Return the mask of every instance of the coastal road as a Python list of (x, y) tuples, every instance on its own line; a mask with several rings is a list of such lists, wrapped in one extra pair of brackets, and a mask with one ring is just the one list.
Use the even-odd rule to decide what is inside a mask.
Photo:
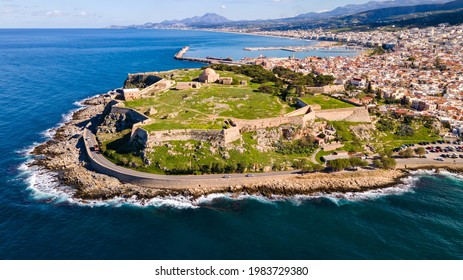
[[(162, 182), (177, 182), (182, 181), (191, 183), (193, 181), (204, 183), (209, 180), (216, 182), (218, 180), (222, 180), (227, 182), (235, 180), (232, 179), (248, 180), (250, 181), (256, 178), (286, 176), (294, 174), (294, 175), (298, 175), (298, 171), (289, 171), (273, 172), (252, 174), (248, 177), (244, 174), (235, 174), (225, 175), (221, 174), (201, 175), (161, 175), (141, 172), (116, 165), (107, 159), (98, 151), (94, 150), (94, 147), (98, 145), (95, 134), (88, 128), (90, 125), (84, 128), (83, 137), (87, 154), (90, 158), (93, 167), (97, 166), (100, 172), (117, 178), (123, 181), (148, 180)], [(127, 178), (132, 178), (133, 180), (127, 180)]]

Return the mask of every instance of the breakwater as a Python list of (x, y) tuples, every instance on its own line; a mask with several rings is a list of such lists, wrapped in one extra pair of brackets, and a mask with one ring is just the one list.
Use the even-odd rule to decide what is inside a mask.
[(182, 48), (179, 52), (174, 55), (174, 59), (179, 60), (197, 62), (211, 64), (219, 64), (217, 63), (226, 64), (231, 64), (240, 65), (240, 63), (233, 61), (229, 58), (219, 58), (209, 57), (205, 58), (187, 57), (185, 55), (189, 50), (188, 46)]

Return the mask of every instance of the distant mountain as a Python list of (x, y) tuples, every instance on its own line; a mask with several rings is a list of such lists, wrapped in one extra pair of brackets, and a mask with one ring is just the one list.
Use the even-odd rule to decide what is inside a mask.
[(441, 4), (434, 4), (407, 6), (392, 7), (366, 11), (345, 16), (340, 16), (321, 19), (299, 19), (299, 21), (287, 22), (283, 24), (280, 22), (276, 24), (263, 27), (264, 30), (310, 29), (316, 28), (335, 29), (341, 28), (347, 30), (366, 30), (370, 28), (395, 25), (404, 27), (409, 26), (420, 27), (434, 25), (442, 23), (458, 24), (463, 23), (461, 16), (463, 9), (463, 0), (458, 0)]
[(308, 13), (299, 15), (293, 18), (296, 19), (303, 19), (301, 18), (310, 19), (317, 19), (329, 17), (342, 16), (353, 14), (366, 11), (379, 9), (392, 7), (409, 6), (428, 4), (436, 4), (449, 2), (452, 0), (387, 0), (385, 1), (371, 1), (364, 4), (351, 4), (341, 7), (336, 8), (330, 11), (319, 13)]
[(224, 17), (214, 13), (207, 13), (202, 16), (197, 16), (180, 20), (162, 21), (164, 22), (159, 23), (159, 25), (165, 25), (163, 26), (172, 25), (179, 25), (179, 24), (187, 26), (198, 25), (202, 25), (219, 24), (231, 22), (232, 21)]
[(432, 4), (422, 5), (406, 6), (386, 8), (367, 11), (344, 17), (341, 19), (351, 22), (364, 23), (362, 24), (373, 23), (383, 21), (394, 21), (403, 20), (407, 19), (411, 17), (416, 17), (420, 15), (418, 14), (440, 11), (449, 11), (463, 8), (463, 0), (454, 1), (442, 4)]
[[(213, 13), (207, 13), (202, 16), (197, 16), (180, 20), (170, 20), (157, 23), (146, 23), (142, 25), (118, 26), (112, 26), (108, 28), (117, 29), (141, 29), (164, 28), (214, 28), (227, 27), (248, 28), (250, 27), (265, 30), (306, 29), (317, 28), (349, 28), (370, 25), (371, 27), (378, 26), (383, 26), (389, 24), (397, 24), (402, 26), (407, 22), (429, 24), (432, 22), (445, 22), (445, 15), (438, 16), (438, 11), (446, 11), (447, 16), (451, 15), (453, 10), (457, 10), (463, 7), (463, 0), (450, 1), (448, 0), (387, 0), (383, 1), (371, 1), (364, 4), (343, 6), (327, 12), (302, 14), (295, 17), (289, 18), (266, 20), (236, 21), (232, 21), (220, 15)], [(459, 23), (458, 17), (459, 13), (455, 13), (456, 18), (451, 21)], [(426, 20), (432, 14), (432, 20)]]

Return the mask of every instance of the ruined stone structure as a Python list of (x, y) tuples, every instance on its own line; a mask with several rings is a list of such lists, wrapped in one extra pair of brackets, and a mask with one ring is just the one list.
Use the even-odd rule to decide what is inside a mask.
[(178, 82), (176, 86), (177, 91), (178, 90), (182, 90), (193, 89), (201, 88), (201, 84), (197, 82)]
[(159, 81), (145, 88), (141, 91), (142, 96), (151, 93), (158, 93), (162, 91), (164, 91), (172, 87), (175, 83), (175, 81), (162, 79), (162, 80)]
[(206, 68), (203, 72), (198, 78), (199, 82), (204, 83), (214, 83), (220, 79), (220, 75), (216, 73), (213, 69), (209, 68)]
[(130, 101), (140, 99), (141, 97), (141, 93), (140, 89), (136, 88), (132, 88), (130, 89), (123, 89), (122, 92), (123, 96), (126, 101)]
[(219, 79), (219, 83), (225, 85), (232, 85), (233, 81), (233, 78), (231, 77), (222, 77)]
[(108, 133), (112, 133), (132, 128), (132, 130), (134, 126), (140, 126), (149, 124), (151, 121), (151, 119), (143, 114), (133, 109), (123, 107), (122, 104), (117, 101), (111, 101), (106, 107), (104, 111), (104, 115), (106, 115), (102, 123), (99, 127), (99, 132)]

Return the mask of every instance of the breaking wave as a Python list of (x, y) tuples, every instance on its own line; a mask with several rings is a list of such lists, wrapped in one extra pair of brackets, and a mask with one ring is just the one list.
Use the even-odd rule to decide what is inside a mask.
[(339, 206), (355, 202), (359, 202), (380, 199), (378, 198), (394, 195), (400, 195), (413, 192), (413, 189), (420, 177), (417, 173), (403, 179), (401, 183), (391, 187), (361, 192), (333, 193), (329, 194), (321, 193), (310, 195), (297, 195), (290, 197), (280, 196), (266, 197), (257, 195), (239, 194), (211, 194), (197, 198), (181, 196), (158, 197), (150, 199), (140, 199), (136, 197), (118, 197), (108, 200), (87, 200), (74, 198), (75, 191), (72, 187), (64, 186), (58, 181), (58, 174), (36, 166), (29, 166), (29, 162), (22, 165), (18, 168), (25, 176), (28, 185), (27, 189), (31, 192), (31, 198), (41, 201), (58, 204), (65, 203), (74, 204), (87, 207), (115, 207), (128, 206), (145, 208), (146, 207), (184, 209), (194, 209), (215, 206), (223, 202), (252, 200), (264, 204), (277, 206), (279, 202), (288, 202), (294, 205), (299, 206), (307, 202), (319, 201), (322, 199), (327, 200)]

